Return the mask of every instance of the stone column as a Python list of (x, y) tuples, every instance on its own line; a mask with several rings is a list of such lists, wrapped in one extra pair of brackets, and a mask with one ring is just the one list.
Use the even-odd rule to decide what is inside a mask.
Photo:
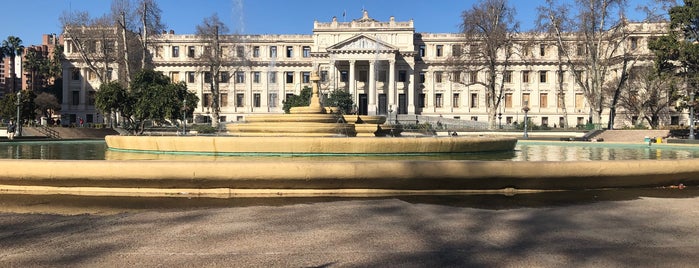
[(388, 86), (387, 90), (388, 100), (388, 104), (392, 106), (395, 111), (399, 110), (398, 109), (398, 92), (395, 87), (395, 60), (392, 58), (389, 62)]
[(348, 90), (356, 104), (358, 99), (355, 90), (355, 60), (350, 60), (349, 63), (349, 73)]
[(378, 111), (377, 107), (376, 98), (377, 100), (376, 87), (375, 62), (375, 61), (370, 59), (369, 64), (369, 69), (368, 92), (368, 114), (371, 115), (376, 115)]
[(329, 86), (329, 90), (332, 91), (337, 87), (337, 80), (335, 79), (337, 75), (336, 76), (337, 71), (336, 64), (334, 60), (332, 60), (329, 65), (328, 72), (328, 78), (327, 76)]
[(416, 93), (415, 91), (414, 66), (410, 66), (413, 68), (409, 68), (408, 73), (408, 80), (409, 82), (407, 86), (407, 93), (406, 95), (408, 106), (407, 108), (408, 114), (415, 114), (416, 109), (415, 104)]

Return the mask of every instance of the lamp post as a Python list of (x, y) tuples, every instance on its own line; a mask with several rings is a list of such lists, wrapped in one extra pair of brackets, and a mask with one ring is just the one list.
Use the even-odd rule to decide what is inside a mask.
[(524, 115), (524, 128), (523, 137), (524, 139), (528, 139), (528, 112), (530, 109), (527, 103), (525, 103), (525, 105), (522, 109), (525, 114)]
[(389, 121), (390, 123), (390, 118), (392, 113), (393, 113), (392, 105), (389, 105), (388, 115), (389, 117)]
[(502, 129), (502, 113), (500, 113), (502, 112), (498, 113), (499, 124), (499, 128)]
[(690, 108), (690, 113), (689, 115), (690, 119), (689, 130), (689, 134), (688, 139), (693, 140), (695, 139), (695, 135), (694, 131), (695, 125), (695, 117), (694, 112), (695, 114), (694, 107), (695, 104), (694, 99), (695, 95), (694, 91), (690, 91), (690, 102), (689, 100)]
[(187, 124), (186, 115), (187, 107), (186, 103), (187, 103), (186, 99), (184, 99), (183, 102), (183, 135), (186, 135), (186, 122)]
[(17, 118), (16, 122), (17, 126), (16, 128), (17, 134), (16, 136), (21, 136), (22, 131), (21, 130), (21, 90), (20, 90), (16, 92), (17, 98), (16, 104), (17, 108)]

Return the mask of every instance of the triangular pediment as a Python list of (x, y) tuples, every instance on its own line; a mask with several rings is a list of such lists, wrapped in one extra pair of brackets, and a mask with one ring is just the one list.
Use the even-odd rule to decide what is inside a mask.
[(376, 38), (364, 34), (360, 34), (352, 37), (327, 48), (330, 51), (393, 51), (397, 50), (397, 48), (389, 44), (379, 40), (376, 40)]

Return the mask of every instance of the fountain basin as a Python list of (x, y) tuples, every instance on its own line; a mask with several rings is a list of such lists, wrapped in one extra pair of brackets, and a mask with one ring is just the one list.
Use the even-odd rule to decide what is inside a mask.
[(171, 152), (225, 154), (423, 154), (446, 153), (469, 153), (503, 151), (512, 151), (517, 143), (517, 139), (502, 137), (414, 137), (404, 138), (348, 137), (277, 137), (273, 136), (267, 137), (194, 136), (190, 137), (164, 136), (106, 136), (105, 140), (110, 149), (135, 151), (156, 152)]

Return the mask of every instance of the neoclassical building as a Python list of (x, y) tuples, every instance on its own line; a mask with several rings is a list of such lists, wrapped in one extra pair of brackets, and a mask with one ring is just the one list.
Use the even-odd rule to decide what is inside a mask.
[[(466, 46), (460, 33), (416, 33), (413, 21), (396, 21), (393, 16), (386, 21), (374, 20), (365, 10), (363, 17), (349, 22), (339, 22), (335, 17), (329, 22), (313, 22), (313, 34), (285, 35), (225, 35), (220, 37), (220, 44), (223, 54), (227, 59), (220, 76), (220, 122), (244, 121), (246, 115), (265, 113), (282, 113), (283, 102), (289, 95), (299, 94), (302, 88), (309, 85), (312, 70), (320, 71), (322, 93), (340, 89), (348, 91), (353, 97), (357, 113), (406, 118), (413, 118), (417, 115), (486, 122), (489, 118), (485, 87), (471, 82), (486, 78), (487, 73), (454, 68), (452, 59), (461, 55)], [(575, 84), (572, 72), (558, 72), (557, 49), (552, 40), (542, 37), (535, 45), (517, 46), (529, 58), (515, 57), (508, 71), (497, 75), (504, 76), (504, 92), (499, 110), (502, 125), (523, 121), (522, 107), (527, 106), (532, 120), (537, 125), (560, 126), (564, 123), (564, 106), (569, 126), (585, 124), (590, 113), (590, 108), (581, 89)], [(213, 78), (201, 62), (202, 56), (210, 50), (207, 43), (195, 35), (184, 35), (171, 32), (160, 35), (149, 44), (156, 69), (166, 74), (174, 81), (184, 81), (189, 89), (201, 98), (195, 114), (202, 118), (210, 114), (211, 93), (209, 82)], [(87, 122), (101, 122), (102, 118), (94, 107), (94, 94), (99, 84), (70, 46), (70, 38), (66, 38), (66, 62), (64, 66), (64, 91), (62, 112), (72, 123), (78, 118), (85, 118)], [(647, 40), (664, 33), (666, 24), (658, 23), (634, 23), (634, 36), (628, 39), (638, 61), (650, 62)], [(629, 125), (639, 117), (619, 111), (616, 120), (618, 126)], [(686, 114), (675, 113), (664, 120), (662, 124), (686, 124)], [(559, 92), (558, 75), (563, 75), (563, 93)]]

